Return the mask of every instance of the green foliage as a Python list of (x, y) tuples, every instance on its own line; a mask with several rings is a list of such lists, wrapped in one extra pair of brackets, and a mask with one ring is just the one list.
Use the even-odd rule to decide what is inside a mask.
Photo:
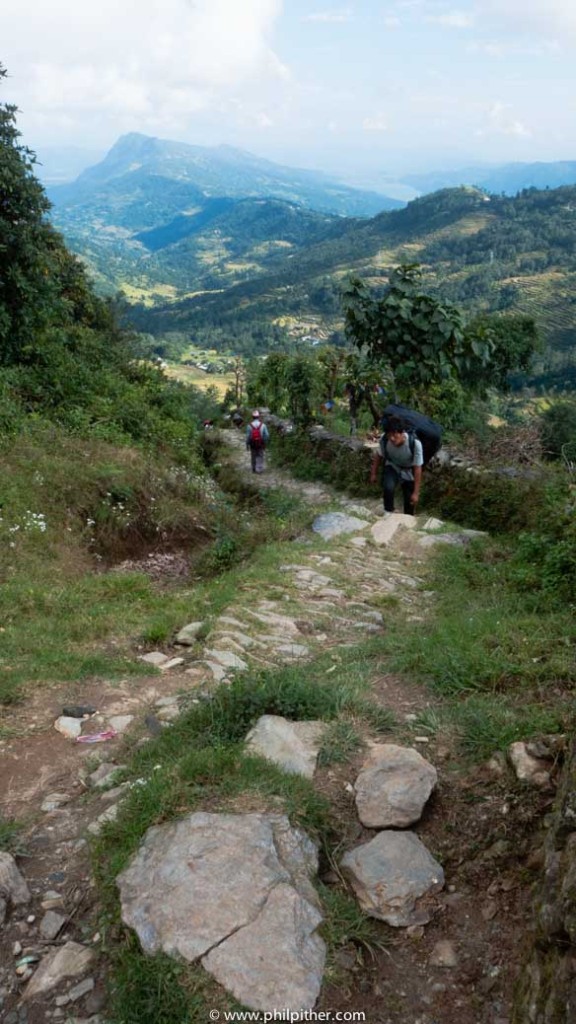
[(322, 480), (355, 496), (370, 495), (374, 496), (375, 492), (374, 486), (370, 484), (370, 474), (371, 454), (368, 449), (360, 450), (358, 446), (345, 446), (340, 437), (331, 442), (318, 442), (305, 431), (300, 431), (282, 437), (276, 436), (274, 440), (274, 458), (281, 465), (288, 465), (295, 476), (307, 480)]
[(540, 519), (530, 532), (523, 532), (519, 534), (509, 571), (511, 581), (521, 590), (533, 594), (539, 594), (552, 606), (567, 604), (573, 606), (576, 602), (576, 495), (573, 488), (567, 498), (561, 479), (554, 487), (549, 487), (542, 502)]
[(371, 955), (377, 950), (385, 948), (388, 943), (385, 940), (383, 927), (363, 913), (354, 897), (336, 887), (323, 885), (318, 888), (327, 918), (322, 926), (322, 933), (332, 953), (341, 947), (350, 944), (361, 947)]
[(347, 334), (359, 350), (365, 349), (373, 362), (379, 361), (391, 368), (398, 391), (407, 395), (414, 389), (445, 379), (463, 367), (467, 353), (464, 341), (462, 314), (454, 307), (444, 304), (416, 291), (421, 279), (421, 271), (416, 264), (398, 266), (390, 277), (390, 283), (383, 297), (375, 298), (360, 279), (353, 277), (343, 294), (346, 328)]
[(540, 429), (542, 442), (545, 453), (552, 459), (560, 459), (563, 454), (563, 449), (566, 445), (567, 456), (571, 462), (576, 461), (576, 402), (568, 399), (561, 399), (553, 402), (540, 416)]
[(435, 509), (444, 518), (470, 528), (492, 532), (513, 534), (538, 527), (542, 519), (542, 507), (548, 483), (546, 475), (538, 470), (519, 471), (514, 467), (495, 467), (489, 471), (474, 473), (458, 468), (434, 471), (427, 475), (425, 483), (425, 497), (429, 506)]
[(23, 851), (21, 835), (23, 828), (22, 824), (12, 819), (8, 819), (0, 815), (0, 851), (10, 852), (13, 856)]
[(323, 734), (321, 747), (318, 759), (318, 764), (324, 766), (345, 762), (355, 753), (362, 748), (363, 742), (353, 722), (345, 718), (340, 718), (330, 724)]
[(509, 694), (519, 701), (531, 694), (537, 699), (551, 699), (550, 687), (555, 687), (553, 699), (557, 700), (559, 679), (564, 689), (570, 689), (576, 679), (573, 651), (576, 636), (570, 608), (561, 602), (543, 601), (542, 591), (519, 591), (515, 577), (515, 567), (522, 551), (511, 538), (505, 546), (492, 543), (477, 544), (466, 549), (450, 548), (439, 551), (434, 562), (434, 574), (429, 584), (435, 591), (434, 605), (429, 607), (426, 625), (410, 632), (410, 643), (406, 642), (405, 630), (401, 627), (385, 636), (383, 643), (395, 669), (429, 682), (440, 695), (459, 697), (473, 692)]
[(296, 425), (304, 426), (311, 422), (313, 409), (321, 399), (322, 387), (319, 363), (317, 359), (303, 354), (289, 355), (282, 353), (272, 353), (260, 362), (251, 364), (248, 370), (247, 388), (248, 397), (253, 404), (264, 405), (273, 410), (276, 415), (288, 414)]
[(152, 957), (142, 955), (135, 937), (127, 935), (125, 941), (111, 952), (114, 971), (114, 982), (111, 989), (111, 1009), (114, 1020), (126, 1024), (193, 1024), (208, 1013), (208, 1005), (202, 996), (201, 983), (194, 969), (162, 953)]
[(509, 386), (511, 373), (521, 371), (525, 373), (529, 371), (536, 352), (541, 349), (541, 343), (534, 319), (528, 315), (507, 313), (507, 314), (476, 317), (466, 328), (465, 335), (475, 355), (482, 355), (483, 352), (488, 351), (488, 359), (475, 360), (473, 364), (464, 368), (463, 380), (471, 390), (483, 392), (488, 388), (495, 388), (505, 392)]
[(359, 350), (365, 350), (372, 366), (380, 366), (381, 379), (392, 373), (395, 390), (406, 400), (450, 379), (460, 380), (471, 390), (481, 391), (489, 386), (505, 387), (511, 370), (527, 370), (538, 342), (534, 321), (528, 316), (479, 317), (465, 329), (462, 311), (417, 290), (421, 283), (422, 272), (417, 264), (398, 266), (390, 276), (390, 283), (382, 297), (374, 297), (361, 279), (353, 278), (343, 295), (347, 334)]
[(323, 684), (308, 679), (298, 670), (290, 669), (284, 671), (237, 676), (232, 684), (219, 687), (212, 701), (194, 713), (191, 723), (198, 741), (201, 745), (240, 741), (259, 717), (265, 714), (275, 714), (294, 720), (329, 719), (335, 717), (349, 696), (346, 692), (334, 685)]
[(453, 708), (449, 717), (457, 731), (463, 750), (477, 760), (487, 759), (495, 750), (506, 750), (511, 743), (544, 734), (562, 732), (569, 720), (569, 710), (567, 702), (564, 706), (559, 702), (555, 707), (524, 701), (519, 702), (502, 696), (494, 697), (476, 693)]

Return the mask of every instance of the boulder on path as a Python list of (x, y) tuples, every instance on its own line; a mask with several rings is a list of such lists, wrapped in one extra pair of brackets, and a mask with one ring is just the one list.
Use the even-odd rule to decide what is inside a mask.
[(550, 765), (546, 760), (535, 757), (529, 752), (524, 742), (519, 741), (511, 744), (508, 751), (508, 755), (518, 780), (527, 782), (539, 787), (546, 786), (550, 781)]
[(55, 721), (54, 726), (57, 731), (67, 738), (71, 739), (75, 739), (81, 734), (82, 728), (82, 719), (62, 715)]
[(323, 514), (317, 516), (312, 525), (313, 531), (320, 534), (324, 539), (329, 540), (342, 534), (359, 532), (369, 525), (369, 521), (345, 513), (337, 512), (331, 512)]
[(426, 898), (442, 889), (444, 882), (443, 869), (413, 832), (396, 832), (387, 830), (380, 833), (371, 841), (346, 853), (341, 862), (343, 872), (351, 884), (358, 898), (360, 905), (365, 912), (396, 927), (426, 924), (432, 916)]
[(263, 715), (246, 736), (247, 747), (250, 751), (260, 755), (280, 766), (286, 773), (303, 775), (311, 779), (314, 774), (322, 735), (326, 727), (322, 721), (310, 721), (292, 722), (281, 716), (271, 715)]
[(0, 852), (0, 896), (15, 905), (27, 904), (31, 900), (31, 895), (26, 882), (19, 870), (12, 855), (6, 852)]
[(179, 631), (175, 638), (175, 643), (182, 646), (193, 646), (205, 625), (203, 621), (195, 621), (188, 624)]
[(317, 852), (312, 842), (283, 815), (253, 813), (242, 815), (197, 812), (169, 824), (151, 828), (128, 867), (118, 877), (123, 921), (136, 930), (145, 953), (153, 954), (160, 950), (192, 962), (202, 957), (204, 965), (246, 1005), (264, 1011), (279, 1005), (277, 993), (282, 992), (282, 1005), (297, 1009), (312, 1008), (319, 992), (325, 955), (324, 943), (314, 932), (321, 919), (318, 897), (309, 878), (317, 869)]
[(95, 958), (95, 953), (86, 947), (70, 940), (63, 946), (48, 955), (41, 963), (26, 989), (23, 999), (27, 1001), (42, 995), (56, 987), (66, 978), (77, 977), (85, 972), (92, 964)]
[(382, 744), (373, 747), (365, 761), (354, 785), (357, 810), (362, 824), (369, 828), (405, 827), (419, 820), (425, 805), (437, 781), (437, 770), (414, 749), (402, 747), (392, 744)]
[(386, 547), (390, 545), (400, 527), (404, 527), (408, 529), (415, 529), (417, 526), (417, 521), (415, 516), (408, 515), (401, 513), (389, 513), (375, 523), (371, 528), (371, 533), (374, 543), (378, 546), (382, 546)]

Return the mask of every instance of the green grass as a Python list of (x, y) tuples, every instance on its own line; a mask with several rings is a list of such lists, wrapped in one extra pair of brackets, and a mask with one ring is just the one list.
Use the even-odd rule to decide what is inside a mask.
[(23, 852), (23, 845), (21, 837), (21, 833), (23, 825), (13, 819), (7, 819), (0, 815), (0, 851), (8, 852), (14, 855)]
[(318, 765), (325, 766), (348, 761), (353, 754), (362, 749), (364, 743), (355, 724), (344, 717), (331, 723), (324, 733), (318, 759)]
[(560, 681), (563, 688), (570, 688), (576, 681), (574, 646), (576, 642), (576, 626), (570, 608), (543, 606), (531, 593), (521, 593), (507, 583), (504, 568), (507, 556), (504, 548), (497, 551), (489, 545), (472, 549), (442, 549), (434, 559), (433, 573), (427, 584), (434, 592), (434, 600), (427, 605), (426, 622), (410, 629), (410, 643), (406, 643), (406, 632), (401, 626), (389, 631), (383, 642), (384, 650), (391, 660), (391, 668), (430, 684), (437, 693), (445, 696), (478, 692), (544, 693)]

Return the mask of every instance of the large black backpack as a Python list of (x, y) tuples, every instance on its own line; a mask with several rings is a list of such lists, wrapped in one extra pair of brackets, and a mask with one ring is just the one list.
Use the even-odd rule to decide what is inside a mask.
[[(387, 433), (389, 420), (393, 417), (400, 419), (404, 422), (409, 436), (416, 436), (422, 443), (424, 463), (425, 466), (441, 448), (442, 440), (442, 427), (430, 418), (424, 415), (399, 404), (390, 404), (383, 411), (381, 422), (383, 433)], [(410, 441), (412, 450), (413, 450), (413, 440)]]

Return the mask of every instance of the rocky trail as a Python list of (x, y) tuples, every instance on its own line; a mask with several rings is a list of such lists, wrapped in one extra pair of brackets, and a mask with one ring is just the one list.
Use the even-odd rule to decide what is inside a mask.
[[(353, 502), (321, 486), (300, 483), (276, 469), (252, 478), (241, 435), (228, 434), (228, 457), (258, 486), (293, 490), (310, 504), (314, 530), (294, 544), (295, 561), (276, 566), (275, 581), (263, 593), (249, 584), (215, 620), (184, 623), (172, 647), (144, 654), (142, 677), (118, 682), (99, 681), (35, 691), (21, 704), (4, 712), (0, 757), (0, 796), (3, 815), (26, 823), (15, 873), (12, 857), (0, 853), (0, 1018), (7, 1024), (46, 1024), (50, 1022), (106, 1023), (106, 963), (90, 871), (89, 840), (118, 810), (126, 785), (110, 788), (114, 771), (123, 764), (125, 737), (138, 735), (142, 742), (166, 728), (189, 702), (201, 701), (213, 685), (250, 669), (302, 663), (323, 652), (332, 658), (336, 673), (343, 650), (386, 629), (386, 614), (374, 599), (393, 595), (416, 630), (427, 614), (426, 558), (436, 542), (465, 543), (466, 533), (441, 534), (441, 524), (381, 517), (380, 500)], [(473, 770), (462, 763), (448, 735), (418, 731), (418, 715), (434, 707), (434, 698), (420, 686), (399, 681), (382, 667), (369, 698), (394, 714), (397, 725), (385, 739), (366, 732), (367, 747), (344, 764), (314, 768), (318, 737), (281, 737), (279, 758), (292, 759), (332, 803), (341, 821), (342, 855), (363, 849), (387, 828), (405, 828), (405, 822), (373, 823), (368, 812), (359, 815), (358, 778), (382, 743), (413, 751), (434, 778), (413, 817), (411, 836), (441, 860), (445, 878), (422, 890), (415, 914), (401, 912), (394, 927), (383, 926), (383, 945), (362, 951), (350, 943), (339, 949), (316, 1006), (318, 1010), (364, 1013), (369, 1024), (508, 1024), (524, 936), (530, 919), (530, 888), (541, 861), (541, 839), (532, 833), (552, 797), (545, 785), (526, 793), (502, 761)], [(323, 884), (336, 885), (353, 875), (343, 864), (321, 867)], [(206, 957), (218, 981), (227, 975), (214, 950)], [(110, 738), (98, 743), (77, 742), (81, 735), (108, 734)], [(362, 903), (360, 891), (365, 882), (351, 882)], [(251, 738), (255, 750), (267, 739)], [(88, 717), (76, 717), (84, 706)]]

